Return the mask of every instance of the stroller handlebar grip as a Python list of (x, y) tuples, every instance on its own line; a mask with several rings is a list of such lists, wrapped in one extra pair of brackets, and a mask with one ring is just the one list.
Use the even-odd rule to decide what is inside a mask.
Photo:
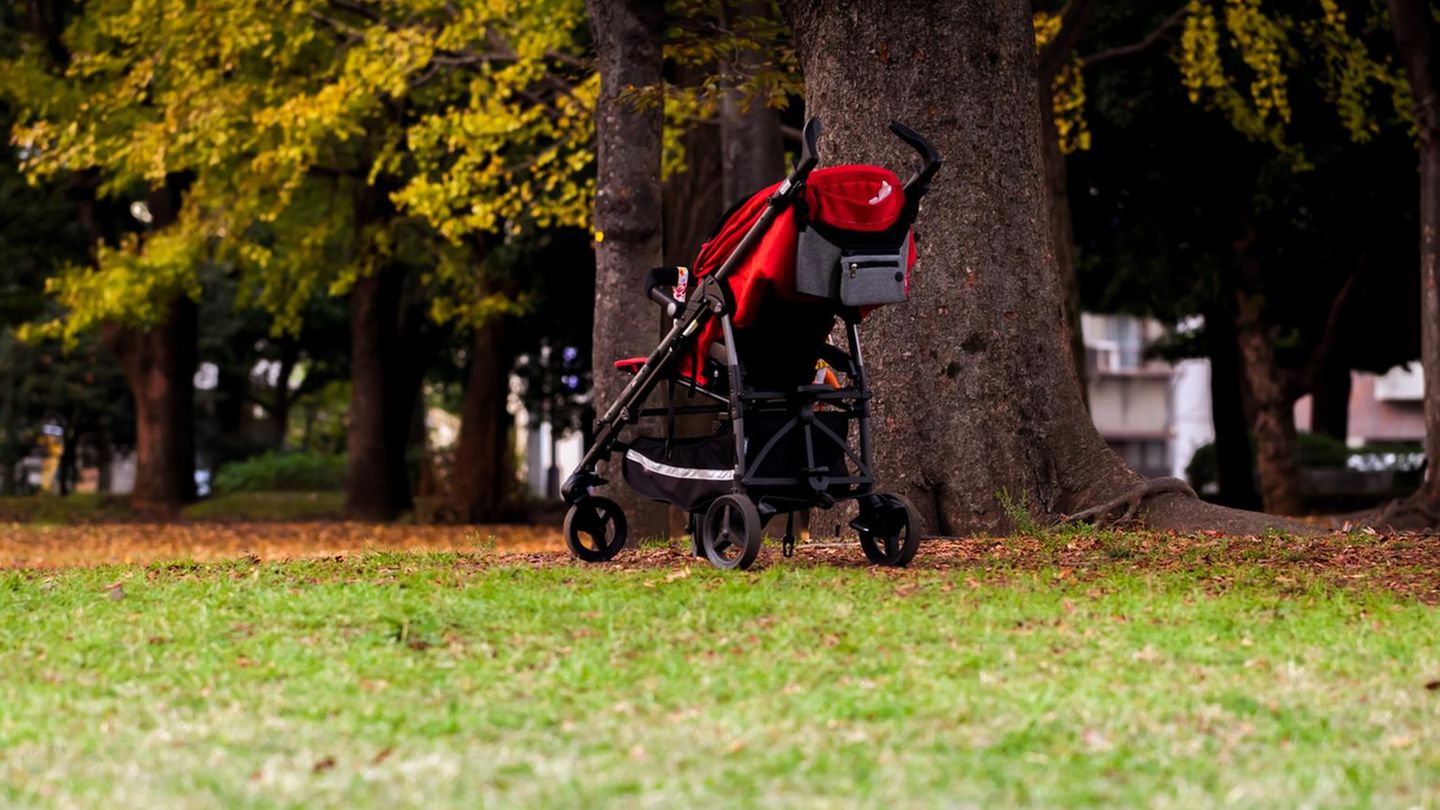
[(921, 156), (921, 164), (914, 175), (905, 183), (904, 190), (908, 198), (914, 196), (917, 200), (927, 192), (930, 181), (943, 164), (943, 159), (935, 148), (916, 130), (898, 121), (890, 121), (889, 130), (916, 151)]
[(818, 140), (822, 130), (820, 119), (811, 116), (805, 123), (802, 133), (802, 151), (799, 159), (793, 169), (791, 178), (794, 185), (803, 182), (811, 171), (815, 168), (819, 161)]
[(645, 288), (647, 297), (659, 304), (665, 311), (668, 316), (673, 317), (678, 314), (682, 306), (672, 293), (671, 289), (679, 284), (679, 267), (667, 267), (655, 268), (647, 272), (645, 279)]

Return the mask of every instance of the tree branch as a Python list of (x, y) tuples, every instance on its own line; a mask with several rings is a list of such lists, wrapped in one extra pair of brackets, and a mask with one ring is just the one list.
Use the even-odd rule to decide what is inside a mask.
[(1069, 0), (1061, 13), (1061, 22), (1058, 34), (1042, 48), (1038, 56), (1038, 69), (1040, 78), (1048, 84), (1074, 51), (1080, 36), (1092, 17), (1097, 6), (1097, 0)]
[(1082, 57), (1081, 62), (1083, 67), (1089, 67), (1109, 61), (1126, 57), (1145, 51), (1157, 44), (1167, 31), (1182, 20), (1188, 7), (1182, 6), (1174, 11), (1144, 38), (1134, 43), (1098, 52), (1087, 57)]
[(1362, 268), (1357, 268), (1346, 279), (1332, 301), (1321, 336), (1302, 369), (1297, 373), (1299, 390), (1307, 391), (1312, 390), (1322, 369), (1339, 338), (1340, 324), (1352, 290)]

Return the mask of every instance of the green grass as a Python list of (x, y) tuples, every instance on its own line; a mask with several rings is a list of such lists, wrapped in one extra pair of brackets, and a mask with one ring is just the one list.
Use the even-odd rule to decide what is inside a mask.
[[(277, 492), (239, 492), (216, 495), (185, 506), (181, 511), (181, 519), (199, 521), (298, 521), (338, 519), (343, 514), (344, 492)], [(77, 493), (62, 497), (53, 495), (0, 496), (0, 524), (15, 523), (46, 525), (66, 525), (139, 520), (125, 497), (88, 493)]]
[(240, 520), (287, 521), (328, 520), (340, 518), (344, 511), (344, 492), (242, 492), (215, 495), (185, 507), (182, 511), (182, 519), (198, 521), (236, 521)]
[(0, 805), (211, 806), (891, 806), (1433, 806), (1440, 802), (1440, 692), (1425, 687), (1440, 674), (1440, 613), (1378, 592), (1340, 590), (1300, 575), (1241, 567), (1146, 574), (1118, 566), (1086, 579), (1047, 570), (878, 571), (779, 564), (756, 574), (724, 574), (706, 569), (537, 568), (449, 556), (373, 555), (341, 561), (0, 573)]
[(23, 523), (47, 525), (99, 522), (130, 519), (132, 513), (125, 498), (95, 493), (75, 493), (64, 497), (47, 494), (19, 496), (0, 496), (0, 524), (11, 523)]

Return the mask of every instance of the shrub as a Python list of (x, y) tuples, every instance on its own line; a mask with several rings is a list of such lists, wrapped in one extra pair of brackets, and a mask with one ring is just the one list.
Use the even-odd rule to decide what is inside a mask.
[[(1327, 435), (1310, 433), (1298, 433), (1296, 451), (1298, 466), (1308, 469), (1345, 468), (1351, 456), (1368, 452), (1377, 452), (1376, 448), (1355, 449), (1349, 448), (1345, 443)], [(1186, 475), (1192, 487), (1199, 491), (1207, 485), (1215, 482), (1218, 474), (1216, 451), (1213, 443), (1207, 443), (1196, 450), (1186, 470)], [(1393, 445), (1376, 445), (1377, 448), (1391, 448)], [(1394, 446), (1409, 448), (1409, 445), (1399, 444)], [(1254, 440), (1251, 436), (1252, 452)]]
[(345, 458), (343, 454), (326, 454), (302, 452), (289, 453), (273, 451), (224, 466), (215, 477), (214, 489), (218, 493), (282, 491), (333, 491), (343, 489), (345, 476)]

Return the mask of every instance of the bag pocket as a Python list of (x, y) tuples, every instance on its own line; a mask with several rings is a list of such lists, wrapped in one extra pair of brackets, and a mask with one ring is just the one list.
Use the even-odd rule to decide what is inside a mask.
[(813, 228), (805, 227), (798, 236), (795, 277), (796, 291), (801, 294), (834, 301), (839, 297), (839, 264), (844, 251)]
[(888, 254), (845, 255), (840, 259), (838, 292), (841, 301), (845, 306), (860, 307), (902, 302), (906, 300), (905, 269), (906, 254)]

